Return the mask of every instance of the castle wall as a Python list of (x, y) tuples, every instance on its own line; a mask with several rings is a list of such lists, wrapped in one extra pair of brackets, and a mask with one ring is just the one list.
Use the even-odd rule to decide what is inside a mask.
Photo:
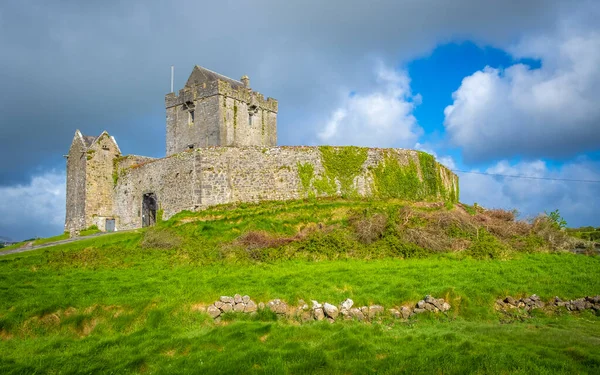
[(77, 231), (86, 228), (85, 223), (85, 195), (86, 159), (86, 149), (80, 136), (76, 135), (73, 140), (72, 144), (70, 148), (67, 160), (66, 203), (66, 210), (65, 231)]
[[(162, 217), (167, 218), (183, 210), (192, 210), (195, 206), (197, 192), (195, 184), (196, 178), (196, 172), (195, 168), (197, 156), (193, 151), (182, 153), (121, 169), (121, 165), (118, 179), (114, 190), (114, 194), (116, 225), (119, 230), (139, 228), (142, 222), (141, 212), (143, 195), (147, 193), (155, 193)], [(125, 158), (124, 163), (128, 163)]]
[(86, 152), (86, 167), (85, 192), (86, 196), (85, 211), (85, 228), (95, 225), (101, 230), (105, 230), (106, 219), (113, 219), (113, 194), (114, 182), (113, 177), (114, 159), (120, 155), (119, 149), (108, 134), (103, 133), (96, 142), (91, 145)]
[[(141, 225), (140, 209), (143, 193), (152, 192), (156, 194), (159, 206), (163, 211), (162, 218), (167, 219), (179, 211), (205, 208), (213, 205), (235, 202), (257, 202), (265, 200), (286, 200), (317, 196), (344, 196), (396, 198), (458, 201), (458, 178), (453, 173), (436, 163), (431, 156), (427, 155), (431, 165), (422, 165), (420, 153), (412, 150), (394, 149), (370, 149), (351, 147), (320, 148), (316, 147), (212, 147), (193, 150), (147, 163), (136, 168), (128, 168), (120, 178), (115, 189), (115, 211), (120, 229), (136, 228)], [(423, 176), (427, 176), (428, 182), (424, 181)]]
[(265, 100), (262, 94), (251, 91), (245, 88), (233, 88), (224, 82), (219, 82), (220, 103), (221, 117), (221, 141), (220, 145), (233, 146), (264, 146), (269, 147), (276, 146), (277, 142), (276, 125), (278, 104), (276, 100), (269, 98)]
[(220, 138), (221, 140), (219, 121), (220, 116), (219, 103), (220, 103), (218, 94), (206, 97), (201, 97), (196, 99), (192, 98), (194, 105), (194, 114), (192, 122), (189, 110), (182, 104), (167, 108), (167, 145), (166, 154), (170, 155), (188, 150), (188, 145), (194, 145), (194, 148), (220, 145)]

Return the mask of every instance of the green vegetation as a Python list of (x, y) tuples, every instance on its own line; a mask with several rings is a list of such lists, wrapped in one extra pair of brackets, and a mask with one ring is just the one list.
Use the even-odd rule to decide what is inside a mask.
[(546, 212), (546, 214), (554, 226), (559, 229), (563, 229), (567, 227), (567, 223), (561, 215), (558, 209), (556, 209), (556, 210), (549, 213)]
[(574, 228), (567, 228), (566, 230), (570, 235), (584, 240), (600, 242), (600, 227), (596, 228), (589, 226), (588, 227)]
[(91, 149), (90, 148), (87, 152), (86, 160), (88, 160), (88, 161), (92, 159), (95, 153), (95, 150)]
[(353, 185), (354, 178), (360, 174), (363, 165), (367, 158), (367, 149), (353, 146), (342, 147), (320, 146), (319, 149), (323, 166), (325, 173), (318, 181), (315, 181), (315, 187), (319, 193), (326, 193), (333, 196), (337, 190), (336, 181), (339, 183), (342, 197), (354, 197), (357, 195)]
[[(0, 373), (326, 373), (449, 373), (597, 373), (600, 369), (600, 318), (591, 313), (543, 312), (508, 315), (493, 310), (495, 299), (509, 295), (519, 297), (535, 293), (547, 300), (557, 295), (565, 300), (600, 293), (600, 258), (556, 252), (566, 241), (545, 216), (528, 223), (515, 221), (513, 212), (478, 208), (470, 215), (463, 204), (455, 204), (451, 210), (439, 203), (417, 204), (395, 200), (370, 201), (362, 200), (314, 199), (299, 201), (219, 206), (200, 212), (184, 212), (149, 229), (111, 234), (39, 250), (0, 257)], [(379, 304), (388, 307), (419, 301), (426, 294), (444, 298), (453, 306), (448, 315), (421, 315), (406, 322), (384, 317), (382, 321), (368, 324), (350, 321), (298, 323), (279, 319), (268, 313), (249, 316), (228, 315), (218, 324), (197, 310), (221, 295), (248, 294), (257, 302), (279, 297), (295, 305), (300, 298), (338, 303), (349, 297), (358, 305)]]
[(84, 230), (80, 231), (80, 236), (86, 236), (95, 234), (100, 232), (100, 231), (96, 225), (93, 225)]
[(418, 174), (417, 164), (410, 158), (407, 166), (402, 166), (399, 162), (396, 157), (388, 154), (384, 159), (384, 161), (372, 169), (374, 179), (375, 195), (381, 198), (396, 198), (401, 197), (408, 200), (416, 200), (422, 195), (421, 184)]
[(303, 163), (298, 163), (297, 166), (298, 172), (302, 185), (303, 191), (306, 197), (314, 196), (314, 192), (312, 192), (311, 187), (311, 183), (314, 177), (314, 166), (309, 163), (301, 164)]
[(62, 240), (68, 239), (69, 237), (69, 232), (64, 232), (63, 234), (52, 237), (37, 239), (33, 242), (33, 246), (36, 246), (45, 244)]
[(234, 114), (233, 120), (234, 122), (234, 133), (237, 128), (237, 116), (238, 110), (237, 103), (236, 105), (234, 101), (234, 108), (233, 106)]
[(113, 158), (113, 169), (112, 174), (113, 182), (113, 186), (117, 187), (116, 186), (120, 177), (121, 176), (125, 174), (126, 172), (124, 168), (120, 169), (119, 166), (120, 166), (120, 162), (124, 160), (127, 157), (120, 156)]

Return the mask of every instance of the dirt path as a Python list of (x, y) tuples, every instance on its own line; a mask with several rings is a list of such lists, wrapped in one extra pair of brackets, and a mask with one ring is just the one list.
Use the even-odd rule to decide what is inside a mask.
[(101, 232), (86, 236), (76, 237), (44, 244), (35, 246), (31, 246), (25, 245), (20, 248), (3, 251), (0, 251), (0, 256), (8, 255), (12, 254), (25, 252), (39, 249), (59, 245), (74, 242), (95, 237), (114, 234), (118, 233), (122, 233), (122, 231), (117, 232), (109, 232), (111, 233)]

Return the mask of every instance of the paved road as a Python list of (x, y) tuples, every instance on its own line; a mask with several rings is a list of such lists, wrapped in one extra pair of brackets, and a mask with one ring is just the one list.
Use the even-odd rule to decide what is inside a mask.
[(18, 253), (35, 250), (39, 249), (58, 245), (73, 242), (105, 235), (109, 235), (117, 233), (122, 233), (120, 232), (114, 232), (108, 233), (104, 232), (100, 232), (95, 234), (86, 236), (76, 237), (58, 241), (53, 242), (40, 245), (27, 247), (26, 245), (20, 248), (3, 251), (0, 251), (0, 256)]

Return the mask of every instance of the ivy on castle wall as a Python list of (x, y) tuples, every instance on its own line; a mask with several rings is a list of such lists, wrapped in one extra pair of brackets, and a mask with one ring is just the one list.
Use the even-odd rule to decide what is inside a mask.
[(373, 192), (376, 197), (383, 198), (401, 198), (409, 200), (416, 200), (420, 199), (420, 195), (422, 184), (418, 174), (418, 168), (414, 160), (410, 159), (408, 165), (401, 165), (397, 158), (389, 152), (386, 152), (382, 161), (375, 167), (371, 169), (373, 180)]
[(310, 197), (314, 196), (314, 193), (311, 188), (311, 183), (314, 177), (314, 166), (309, 163), (297, 163), (298, 174), (302, 185), (302, 190), (304, 195)]
[(316, 182), (315, 187), (329, 194), (335, 194), (337, 190), (336, 180), (339, 184), (339, 189), (342, 196), (353, 196), (358, 195), (354, 186), (354, 179), (361, 173), (363, 165), (367, 158), (367, 149), (353, 146), (342, 147), (320, 146), (319, 150), (321, 154), (321, 159), (324, 170), (324, 176)]
[[(416, 158), (409, 157), (407, 163), (401, 164), (397, 155), (393, 151), (385, 150), (382, 159), (376, 166), (369, 168), (372, 179), (371, 193), (373, 197), (382, 198), (398, 198), (415, 201), (420, 200), (440, 200), (453, 203), (458, 201), (458, 192), (454, 175), (446, 168), (437, 163), (432, 155), (419, 151)], [(314, 166), (310, 163), (297, 163), (298, 174), (301, 184), (302, 194), (306, 197), (314, 197), (314, 194), (332, 196), (338, 193), (345, 197), (353, 197), (358, 195), (354, 182), (355, 178), (363, 172), (363, 166), (367, 159), (367, 149), (358, 147), (339, 147), (323, 146), (319, 148), (324, 172), (316, 176)]]
[[(400, 198), (410, 200), (441, 200), (454, 203), (458, 201), (458, 195), (454, 188), (453, 176), (446, 168), (439, 165), (435, 160), (433, 156), (427, 153), (418, 151), (418, 165), (413, 159), (409, 159), (408, 165), (401, 165), (397, 158), (389, 152), (385, 155), (384, 160), (372, 169), (373, 179), (374, 195), (381, 198)], [(443, 172), (451, 187), (447, 192), (446, 186), (442, 177)]]
[(311, 163), (298, 163), (297, 167), (299, 178), (301, 182), (303, 194), (307, 197), (314, 197), (315, 194), (332, 196), (338, 194), (338, 185), (341, 196), (348, 197), (352, 197), (358, 195), (354, 186), (354, 180), (362, 171), (362, 167), (367, 158), (367, 149), (353, 146), (342, 147), (320, 146), (319, 150), (324, 173), (316, 177), (314, 167)]

